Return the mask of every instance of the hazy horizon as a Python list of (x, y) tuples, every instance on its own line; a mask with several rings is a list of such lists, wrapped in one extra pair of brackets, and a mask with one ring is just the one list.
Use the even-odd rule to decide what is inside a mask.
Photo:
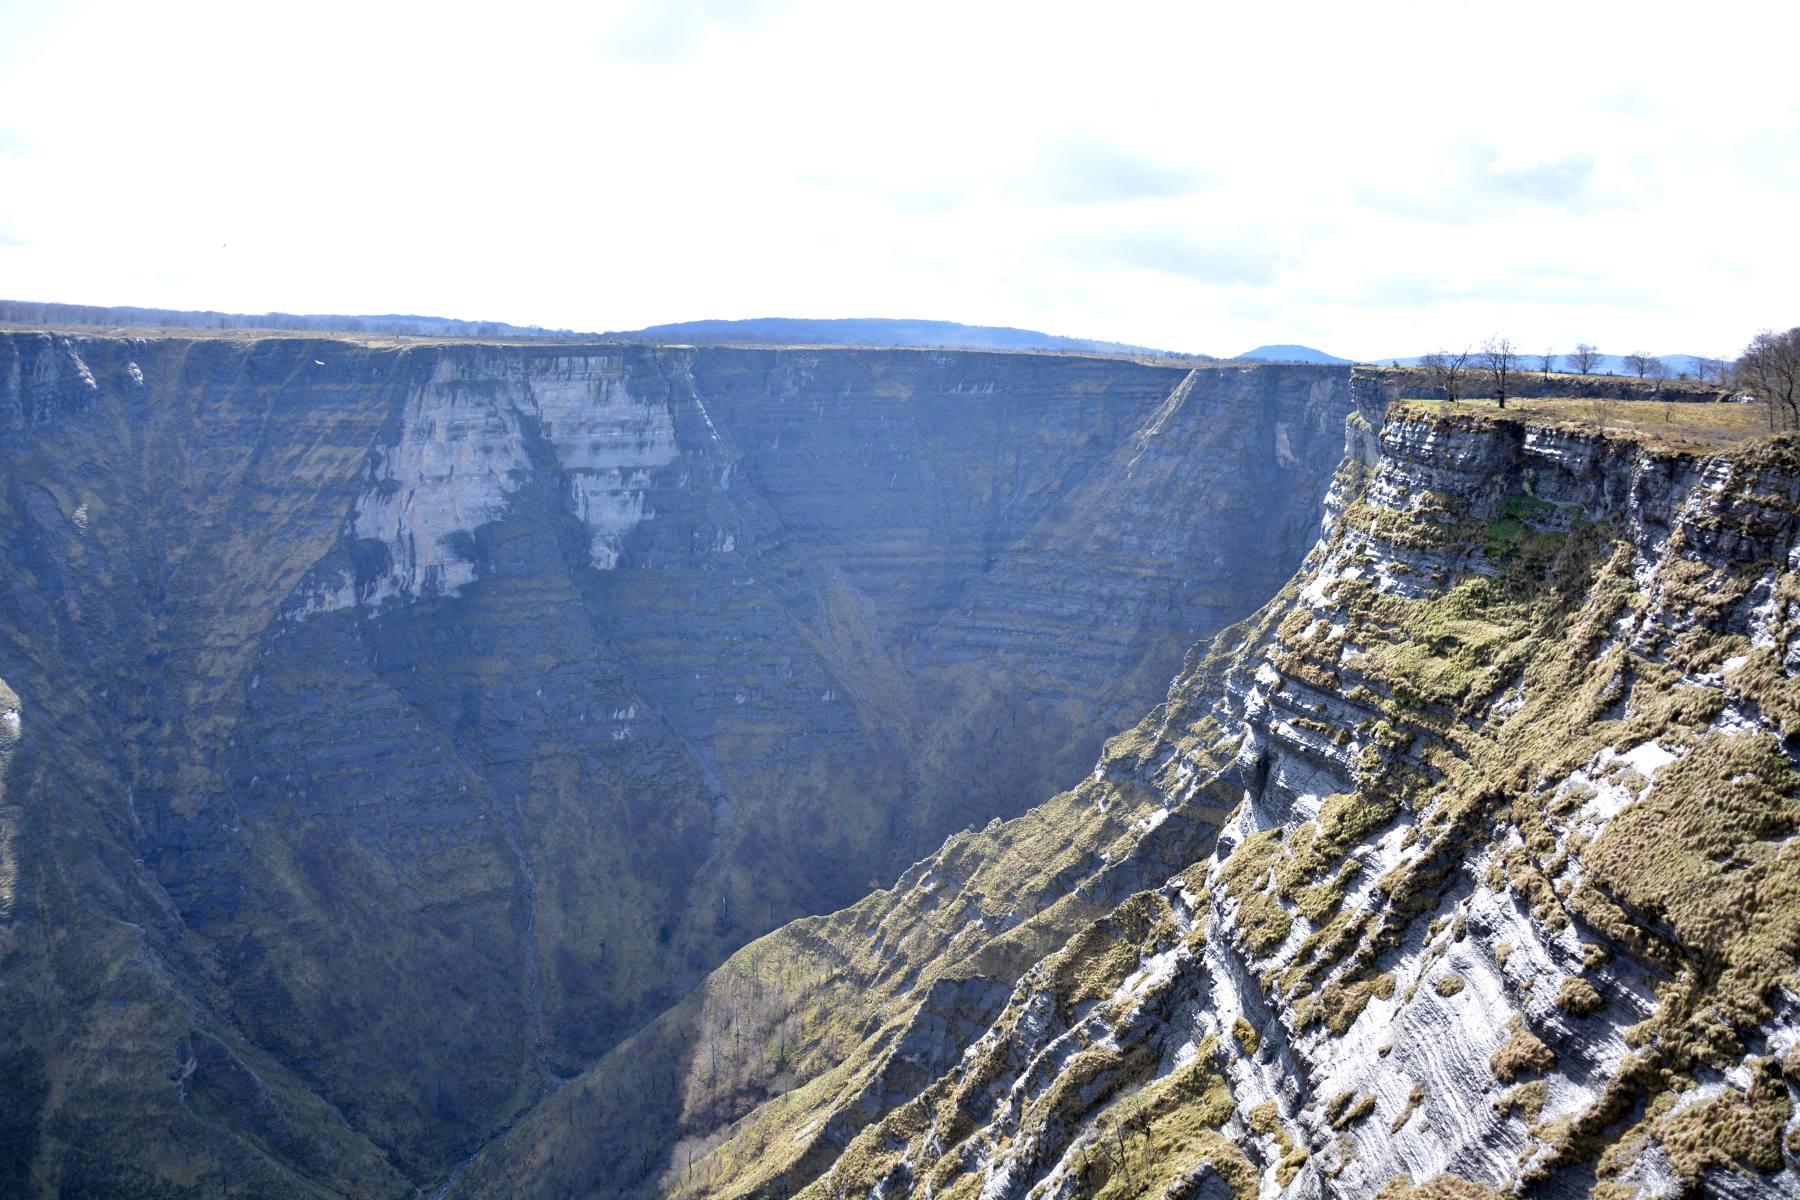
[(1800, 94), (1782, 62), (1800, 19), (1736, 4), (1714, 18), (1730, 74), (1644, 9), (1515, 7), (1497, 28), (1480, 12), (1302, 6), (1276, 15), (1127, 4), (1098, 21), (1074, 5), (909, 6), (903, 13), (783, 0), (512, 8), (321, 5), (293, 14), (207, 3), (156, 9), (80, 2), (55, 9), (0, 1), (0, 290), (19, 299), (239, 312), (416, 313), (601, 332), (700, 319), (890, 317), (956, 321), (1221, 355), (1286, 341), (1362, 359), (1504, 334), (1529, 351), (1591, 342), (1613, 350), (1732, 355), (1760, 328), (1796, 323), (1788, 283), (1800, 266), (1800, 242), (1779, 235), (1800, 196)]

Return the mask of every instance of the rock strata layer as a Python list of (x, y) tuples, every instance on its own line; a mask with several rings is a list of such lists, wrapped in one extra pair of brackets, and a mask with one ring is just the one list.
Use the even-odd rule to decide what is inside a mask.
[(1800, 680), (1800, 452), (1789, 438), (1699, 457), (1605, 435), (1407, 402), (1389, 410), (1377, 381), (1358, 380), (1345, 458), (1305, 565), (1262, 611), (1191, 653), (1160, 707), (1108, 744), (1084, 782), (1026, 814), (955, 837), (889, 888), (837, 913), (792, 924), (734, 954), (692, 995), (490, 1146), (459, 1179), (456, 1195), (1159, 1197), (1782, 1197), (1800, 1192)]
[[(1089, 769), (1103, 739), (1158, 699), (1190, 643), (1251, 612), (1289, 576), (1311, 542), (1350, 403), (1344, 370), (1300, 367), (1182, 369), (1075, 355), (377, 343), (313, 338), (120, 339), (0, 334), (0, 1024), (0, 1189), (89, 1194), (225, 1193), (399, 1195), (436, 1182), (500, 1128), (576, 1094), (560, 1086), (658, 1016), (736, 949), (787, 920), (849, 904), (961, 830), (1017, 815)], [(970, 1037), (1000, 984), (945, 985), (909, 1034), (925, 1069)], [(670, 1045), (642, 1069), (679, 1074), (692, 1052)]]

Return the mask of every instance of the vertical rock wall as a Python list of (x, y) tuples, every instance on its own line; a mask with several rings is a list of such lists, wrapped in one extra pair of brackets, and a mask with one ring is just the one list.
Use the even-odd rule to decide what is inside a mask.
[(888, 889), (831, 916), (796, 923), (731, 957), (690, 997), (492, 1145), (459, 1181), (458, 1195), (887, 1195), (1259, 1197), (1791, 1196), (1800, 1177), (1800, 791), (1800, 665), (1800, 456), (1791, 437), (1706, 456), (1528, 418), (1383, 405), (1349, 415), (1349, 453), (1307, 562), (1265, 608), (1189, 656), (1161, 706), (1106, 747), (1088, 778), (1024, 816), (955, 838)]
[[(303, 1178), (362, 1195), (426, 1182), (667, 1005), (736, 947), (793, 917), (846, 904), (958, 830), (1019, 812), (1088, 768), (1106, 731), (1156, 699), (1192, 639), (1255, 608), (1304, 552), (1348, 407), (1344, 372), (1296, 367), (1177, 369), (1110, 359), (971, 353), (444, 345), (391, 348), (325, 339), (131, 341), (10, 335), (0, 340), (5, 569), (0, 575), (0, 675), (17, 694), (23, 737), (7, 768), (10, 1020), (28, 1029), (17, 1110), (35, 1140), (18, 1171), (77, 1171), (59, 1148), (85, 1114), (101, 1190), (177, 1175), (214, 1190)], [(124, 1046), (110, 1075), (74, 1047)], [(96, 1133), (127, 1102), (140, 1122)]]

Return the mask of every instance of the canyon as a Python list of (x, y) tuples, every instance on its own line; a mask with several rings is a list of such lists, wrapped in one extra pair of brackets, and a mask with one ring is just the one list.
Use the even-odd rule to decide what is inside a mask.
[(1082, 782), (1021, 817), (956, 836), (890, 887), (835, 915), (796, 922), (737, 953), (681, 1004), (518, 1125), (458, 1181), (457, 1195), (1309, 1197), (1460, 1200), (1499, 1196), (1788, 1196), (1800, 1186), (1800, 878), (1795, 669), (1800, 663), (1800, 459), (1790, 438), (1699, 451), (1620, 429), (1399, 399), (1396, 378), (1359, 371), (1343, 461), (1303, 568), (1254, 616), (1196, 647), (1148, 717), (1112, 739)]
[(0, 583), (0, 1011), (6, 1025), (0, 1190), (70, 1195), (246, 1194), (401, 1195), (441, 1185), (472, 1153), (680, 1005), (734, 951), (787, 922), (853, 904), (959, 833), (1018, 816), (1090, 770), (1104, 739), (1158, 701), (1192, 643), (1255, 610), (1301, 562), (1341, 448), (1348, 373), (1307, 367), (1195, 367), (1082, 355), (401, 341), (297, 336), (92, 337), (0, 334), (0, 486), (5, 567)]
[(1192, 365), (1091, 355), (222, 336), (141, 339), (22, 333), (0, 337), (0, 537), (0, 1019), (0, 1192), (38, 1195), (1160, 1198), (1175, 1200), (1781, 1197), (1800, 1191), (1800, 447), (1717, 398), (1433, 402), (1409, 372), (1325, 365)]

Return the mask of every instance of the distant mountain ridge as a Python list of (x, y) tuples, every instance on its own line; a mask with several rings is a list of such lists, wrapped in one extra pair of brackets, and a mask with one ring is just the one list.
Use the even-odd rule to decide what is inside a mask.
[[(269, 330), (320, 333), (361, 333), (432, 337), (678, 341), (699, 343), (773, 345), (805, 344), (1063, 352), (1212, 360), (1215, 356), (1098, 339), (1078, 338), (1013, 327), (970, 325), (947, 321), (879, 318), (785, 318), (713, 319), (668, 323), (606, 333), (410, 314), (345, 314), (233, 313), (132, 306), (99, 306), (0, 299), (0, 326), (180, 329), (189, 330)], [(1237, 354), (1231, 361), (1350, 365), (1359, 362), (1420, 366), (1425, 355), (1348, 359), (1298, 343), (1272, 343)], [(1673, 376), (1697, 377), (1702, 355), (1674, 354), (1658, 356)], [(1594, 374), (1631, 375), (1621, 355), (1601, 355)], [(1521, 352), (1519, 362), (1526, 371), (1541, 366), (1538, 353)], [(1569, 355), (1557, 354), (1552, 370), (1570, 372)]]
[[(771, 344), (809, 343), (838, 345), (942, 347), (960, 349), (1039, 350), (1176, 357), (1177, 352), (1111, 341), (1070, 337), (1011, 327), (975, 326), (945, 321), (878, 318), (754, 318), (738, 320), (702, 320), (654, 325), (635, 330), (608, 332), (608, 338), (659, 340), (674, 339), (697, 342)], [(1203, 355), (1178, 355), (1182, 357), (1211, 357)]]
[(94, 306), (47, 302), (0, 300), (0, 325), (60, 327), (273, 330), (314, 332), (385, 333), (419, 336), (512, 337), (580, 337), (578, 331), (417, 315), (390, 314), (376, 315), (266, 313), (252, 314), (180, 310), (132, 306)]
[(1311, 347), (1297, 344), (1272, 344), (1259, 347), (1236, 356), (1238, 360), (1278, 362), (1296, 362), (1331, 365), (1349, 365), (1354, 361), (1329, 354)]
[(182, 329), (199, 330), (264, 330), (349, 333), (383, 333), (416, 336), (672, 341), (729, 344), (816, 344), (879, 347), (931, 347), (1009, 351), (1050, 351), (1160, 357), (1213, 358), (1120, 342), (1063, 336), (1012, 327), (966, 325), (947, 321), (876, 318), (763, 318), (677, 322), (603, 333), (407, 314), (360, 315), (346, 314), (233, 313), (130, 306), (96, 306), (46, 302), (0, 300), (0, 326)]

